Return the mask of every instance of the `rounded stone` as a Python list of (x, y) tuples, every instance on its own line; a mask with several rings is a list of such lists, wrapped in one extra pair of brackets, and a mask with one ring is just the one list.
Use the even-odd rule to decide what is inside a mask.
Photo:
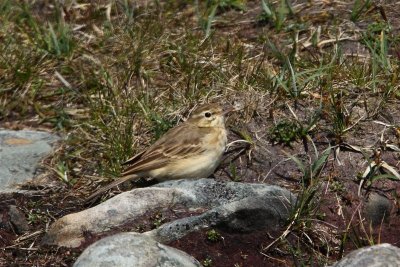
[(389, 244), (382, 244), (363, 248), (353, 251), (332, 266), (333, 267), (360, 267), (358, 266), (367, 267), (396, 267), (400, 266), (400, 248), (394, 246)]
[(84, 250), (73, 266), (76, 267), (97, 266), (106, 267), (112, 267), (116, 266), (123, 267), (189, 267), (201, 266), (201, 264), (194, 258), (182, 251), (159, 243), (149, 237), (136, 233), (122, 233), (104, 238), (96, 242)]
[(26, 182), (28, 180), (34, 177), (37, 166), (40, 160), (52, 152), (54, 143), (61, 138), (50, 133), (39, 131), (31, 131), (27, 130), (15, 131), (3, 129), (0, 129), (0, 191), (3, 190), (13, 188), (14, 185)]
[(365, 217), (373, 224), (371, 225), (379, 225), (389, 217), (392, 206), (390, 200), (383, 196), (379, 194), (375, 193), (371, 193), (369, 196), (368, 200), (366, 203), (364, 213), (365, 213)]

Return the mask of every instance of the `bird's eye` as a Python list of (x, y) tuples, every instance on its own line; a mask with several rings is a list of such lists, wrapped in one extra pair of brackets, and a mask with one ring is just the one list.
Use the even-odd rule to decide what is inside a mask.
[(206, 116), (207, 118), (211, 117), (212, 113), (211, 115), (211, 112), (205, 112), (204, 116), (205, 114), (205, 118)]

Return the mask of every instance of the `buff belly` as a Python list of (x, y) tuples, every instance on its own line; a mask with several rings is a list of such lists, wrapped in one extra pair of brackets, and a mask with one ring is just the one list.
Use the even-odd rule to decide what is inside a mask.
[(209, 177), (215, 170), (218, 166), (221, 160), (222, 154), (218, 156), (215, 152), (213, 153), (200, 155), (195, 158), (182, 159), (176, 162), (176, 164), (171, 164), (165, 167), (151, 171), (150, 176), (154, 178), (159, 181), (171, 180), (176, 179), (184, 179), (205, 178)]

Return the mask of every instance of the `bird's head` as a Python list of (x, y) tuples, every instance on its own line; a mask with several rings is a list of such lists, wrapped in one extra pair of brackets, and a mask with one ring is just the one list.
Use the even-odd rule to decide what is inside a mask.
[(205, 104), (200, 106), (192, 112), (191, 116), (189, 117), (188, 122), (191, 123), (195, 124), (199, 127), (225, 127), (224, 119), (224, 115), (230, 111), (232, 110), (223, 110), (219, 105), (215, 104)]

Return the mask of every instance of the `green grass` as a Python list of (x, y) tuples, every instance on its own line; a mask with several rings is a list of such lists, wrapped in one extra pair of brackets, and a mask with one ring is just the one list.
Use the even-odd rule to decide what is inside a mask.
[(314, 159), (310, 159), (310, 163), (304, 162), (295, 156), (287, 155), (294, 161), (301, 172), (302, 177), (300, 179), (301, 187), (288, 222), (286, 230), (277, 238), (267, 246), (263, 248), (264, 253), (276, 246), (284, 247), (284, 251), (289, 251), (296, 260), (295, 265), (309, 265), (314, 263), (323, 264), (327, 263), (329, 256), (321, 253), (329, 244), (324, 242), (325, 237), (323, 231), (317, 230), (316, 225), (320, 223), (324, 223), (323, 219), (324, 215), (320, 213), (322, 189), (321, 181), (323, 180), (322, 171), (327, 164), (332, 151), (332, 147), (329, 147)]
[(363, 12), (371, 6), (372, 2), (373, 1), (367, 0), (355, 0), (354, 3), (353, 7), (351, 11), (351, 17), (350, 15), (351, 20), (355, 22), (356, 21), (359, 19)]
[(290, 1), (286, 0), (282, 0), (278, 1), (275, 5), (271, 4), (272, 1), (262, 0), (261, 3), (262, 8), (262, 12), (259, 17), (259, 22), (264, 23), (270, 23), (273, 25), (277, 32), (280, 32), (283, 28), (283, 27), (287, 26), (286, 20), (287, 20), (289, 15), (293, 16), (294, 14)]

